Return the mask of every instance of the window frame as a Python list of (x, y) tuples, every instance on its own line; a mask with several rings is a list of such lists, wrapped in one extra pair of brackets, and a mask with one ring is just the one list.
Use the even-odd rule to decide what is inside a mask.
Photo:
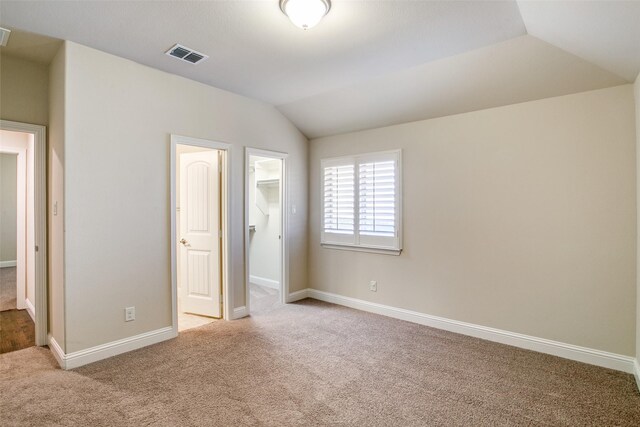
[[(320, 178), (321, 182), (320, 189), (320, 245), (325, 248), (395, 255), (399, 255), (402, 251), (402, 189), (402, 149), (391, 150), (320, 159)], [(395, 236), (382, 236), (360, 235), (360, 164), (381, 161), (388, 161), (395, 160), (395, 217), (396, 221), (395, 228)], [(333, 233), (325, 231), (325, 168), (337, 166), (354, 165), (354, 234)]]

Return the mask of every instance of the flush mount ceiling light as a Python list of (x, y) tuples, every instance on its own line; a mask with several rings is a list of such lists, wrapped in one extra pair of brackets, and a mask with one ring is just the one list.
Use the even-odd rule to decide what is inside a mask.
[(285, 15), (289, 17), (293, 24), (305, 30), (313, 27), (318, 24), (323, 17), (328, 13), (331, 7), (331, 3), (330, 0), (280, 0), (280, 8)]

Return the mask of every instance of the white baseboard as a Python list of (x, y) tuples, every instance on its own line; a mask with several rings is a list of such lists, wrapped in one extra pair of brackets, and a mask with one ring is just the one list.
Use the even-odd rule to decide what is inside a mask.
[(56, 360), (61, 368), (65, 370), (65, 353), (57, 342), (50, 333), (48, 336), (48, 345)]
[(309, 297), (309, 293), (310, 289), (305, 289), (291, 293), (287, 296), (287, 303), (289, 303), (304, 299)]
[(639, 359), (636, 359), (634, 362), (634, 374), (636, 382), (636, 384), (639, 390), (640, 390), (640, 364)]
[(278, 290), (280, 289), (280, 283), (277, 281), (257, 276), (251, 275), (250, 274), (249, 280), (251, 283), (262, 286)]
[(11, 267), (16, 267), (17, 265), (17, 261), (15, 260), (11, 260), (13, 261), (0, 261), (0, 268)]
[(246, 306), (241, 306), (243, 307), (234, 308), (233, 311), (233, 316), (232, 318), (233, 320), (242, 318), (247, 316), (248, 314)]
[(175, 338), (177, 335), (172, 326), (148, 332), (75, 352), (65, 354), (53, 337), (49, 336), (49, 345), (53, 353), (61, 368), (66, 370), (75, 368), (137, 349), (161, 342), (170, 339)]
[(634, 373), (634, 362), (636, 372), (638, 372), (637, 361), (632, 357), (579, 346), (502, 330), (440, 317), (343, 296), (313, 289), (306, 289), (308, 297), (361, 310), (436, 328), (513, 346), (612, 369), (629, 373)]
[(27, 313), (28, 313), (34, 323), (35, 323), (35, 308), (34, 306), (29, 299), (25, 299)]

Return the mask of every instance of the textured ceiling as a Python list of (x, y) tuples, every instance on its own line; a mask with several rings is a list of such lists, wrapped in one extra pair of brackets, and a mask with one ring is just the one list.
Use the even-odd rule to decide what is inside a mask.
[[(278, 0), (258, 1), (193, 2), (189, 1), (79, 1), (16, 2), (3, 0), (0, 4), (0, 22), (9, 26), (83, 44), (160, 69), (277, 105), (349, 85), (359, 81), (488, 45), (524, 34), (525, 30), (516, 2), (447, 2), (333, 1), (331, 11), (318, 26), (306, 32), (295, 27), (279, 9)], [(209, 55), (210, 59), (196, 66), (178, 61), (163, 54), (173, 43), (179, 43)]]
[(455, 114), (618, 85), (626, 83), (625, 79), (531, 36), (526, 35), (500, 43), (390, 74), (342, 89), (326, 93), (278, 107), (307, 137), (312, 138)]
[(529, 34), (590, 61), (619, 75), (630, 81), (634, 81), (640, 70), (640, 1), (612, 1), (519, 1), (519, 6)]
[[(149, 66), (274, 104), (310, 138), (451, 114), (632, 82), (640, 70), (640, 1), (619, 2), (607, 1), (361, 1), (333, 0), (331, 11), (316, 28), (304, 32), (290, 23), (278, 8), (278, 0), (248, 1), (126, 1), (48, 1), (29, 2), (1, 0), (0, 5), (0, 25), (84, 44)], [(210, 59), (196, 66), (172, 59), (163, 53), (176, 42), (210, 55)]]

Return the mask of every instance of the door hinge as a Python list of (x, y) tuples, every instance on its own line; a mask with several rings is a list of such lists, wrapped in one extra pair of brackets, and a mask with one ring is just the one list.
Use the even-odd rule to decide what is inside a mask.
[(218, 232), (219, 235), (219, 238), (222, 239), (222, 230), (219, 230), (219, 234)]
[(38, 252), (39, 250), (39, 249), (38, 245), (35, 245), (35, 252)]

